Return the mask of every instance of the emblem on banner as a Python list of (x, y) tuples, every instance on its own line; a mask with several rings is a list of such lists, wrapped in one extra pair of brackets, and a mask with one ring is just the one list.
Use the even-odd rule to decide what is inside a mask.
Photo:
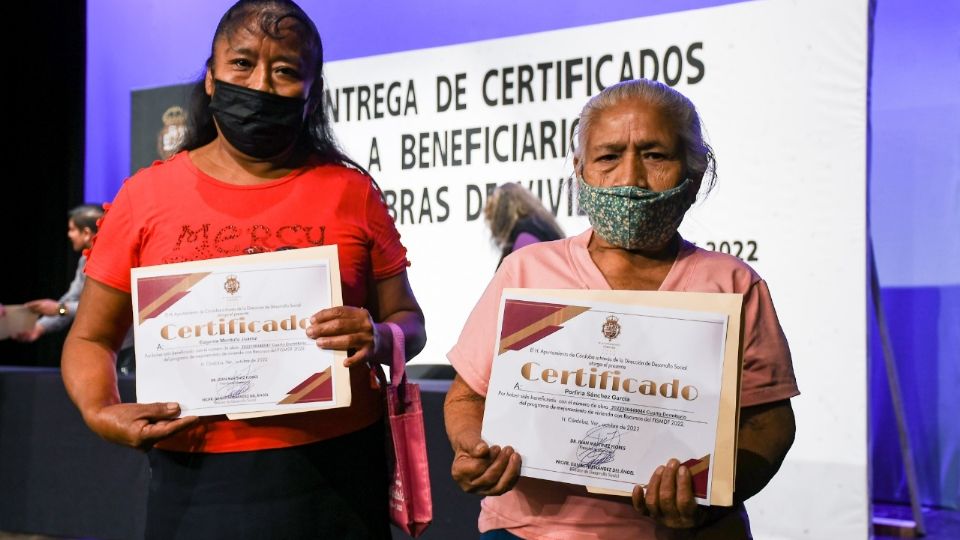
[(231, 295), (235, 294), (239, 291), (240, 287), (240, 283), (236, 275), (229, 275), (226, 280), (224, 284), (224, 290)]
[(186, 115), (183, 109), (179, 106), (174, 105), (166, 109), (162, 116), (163, 127), (158, 134), (157, 143), (157, 151), (160, 158), (165, 160), (175, 154), (180, 148), (184, 141), (186, 133)]
[(607, 317), (602, 327), (602, 334), (607, 340), (612, 341), (620, 335), (621, 329), (618, 318), (612, 315)]

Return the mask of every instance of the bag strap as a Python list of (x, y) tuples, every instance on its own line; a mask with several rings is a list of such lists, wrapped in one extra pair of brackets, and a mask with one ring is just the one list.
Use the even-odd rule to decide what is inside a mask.
[[(395, 406), (397, 414), (403, 414), (406, 404), (405, 397), (407, 378), (405, 370), (406, 359), (405, 350), (405, 336), (400, 326), (391, 322), (384, 323), (391, 331), (393, 343), (392, 357), (390, 367), (391, 376), (389, 385), (395, 390), (396, 396), (396, 402)], [(377, 365), (376, 370), (381, 387), (386, 388), (387, 385), (383, 371), (382, 366)]]
[(391, 380), (390, 384), (396, 387), (406, 383), (406, 377), (405, 366), (406, 362), (405, 347), (405, 336), (400, 326), (391, 322), (384, 323), (390, 329), (393, 338), (392, 359), (390, 368), (391, 376)]

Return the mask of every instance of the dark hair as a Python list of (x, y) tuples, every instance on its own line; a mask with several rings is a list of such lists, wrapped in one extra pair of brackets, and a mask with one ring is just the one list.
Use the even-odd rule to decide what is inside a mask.
[[(339, 146), (333, 134), (323, 103), (323, 46), (318, 30), (307, 14), (295, 3), (289, 0), (240, 0), (227, 10), (218, 24), (211, 45), (211, 54), (206, 62), (205, 71), (212, 68), (216, 41), (232, 34), (242, 27), (254, 26), (265, 35), (273, 39), (281, 39), (286, 31), (294, 31), (303, 41), (303, 46), (312, 51), (315, 61), (315, 76), (308, 95), (308, 114), (298, 141), (303, 148), (318, 158), (321, 163), (335, 163), (354, 167), (366, 174), (365, 169), (348, 157)], [(209, 106), (211, 101), (205, 90), (204, 77), (201, 77), (191, 90), (187, 110), (187, 129), (184, 142), (180, 149), (192, 150), (208, 144), (216, 138), (217, 132)], [(292, 25), (281, 29), (281, 24), (292, 21)]]
[(75, 207), (68, 212), (68, 217), (78, 229), (82, 230), (88, 227), (94, 234), (98, 229), (98, 223), (100, 219), (104, 215), (104, 211), (101, 205), (86, 204)]

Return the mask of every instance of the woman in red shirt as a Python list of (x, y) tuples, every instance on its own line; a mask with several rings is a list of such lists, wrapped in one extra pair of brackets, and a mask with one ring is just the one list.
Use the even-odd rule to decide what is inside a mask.
[[(67, 389), (90, 429), (111, 442), (148, 450), (151, 470), (147, 538), (389, 538), (386, 461), (379, 391), (371, 385), (370, 364), (389, 361), (393, 350), (389, 321), (404, 329), (407, 359), (421, 351), (425, 341), (423, 315), (408, 283), (406, 252), (372, 178), (338, 149), (322, 107), (322, 42), (314, 24), (298, 5), (288, 1), (241, 0), (227, 11), (217, 26), (204, 78), (194, 87), (185, 149), (168, 160), (139, 171), (125, 182), (103, 222), (89, 258), (80, 310), (64, 348), (62, 370)], [(135, 267), (330, 244), (338, 245), (344, 306), (316, 312), (306, 333), (323, 348), (349, 351), (352, 399), (349, 408), (235, 421), (223, 417), (181, 418), (178, 403), (120, 404), (114, 367), (115, 352), (131, 322), (130, 269)]]

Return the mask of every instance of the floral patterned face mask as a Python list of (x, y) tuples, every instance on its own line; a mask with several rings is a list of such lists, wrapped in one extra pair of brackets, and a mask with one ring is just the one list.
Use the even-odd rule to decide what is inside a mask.
[(685, 214), (695, 200), (694, 183), (689, 177), (674, 188), (660, 192), (634, 186), (597, 187), (588, 184), (578, 176), (579, 196), (579, 206), (586, 213), (595, 232), (608, 243), (625, 249), (646, 251), (660, 249), (668, 243), (676, 232)]

